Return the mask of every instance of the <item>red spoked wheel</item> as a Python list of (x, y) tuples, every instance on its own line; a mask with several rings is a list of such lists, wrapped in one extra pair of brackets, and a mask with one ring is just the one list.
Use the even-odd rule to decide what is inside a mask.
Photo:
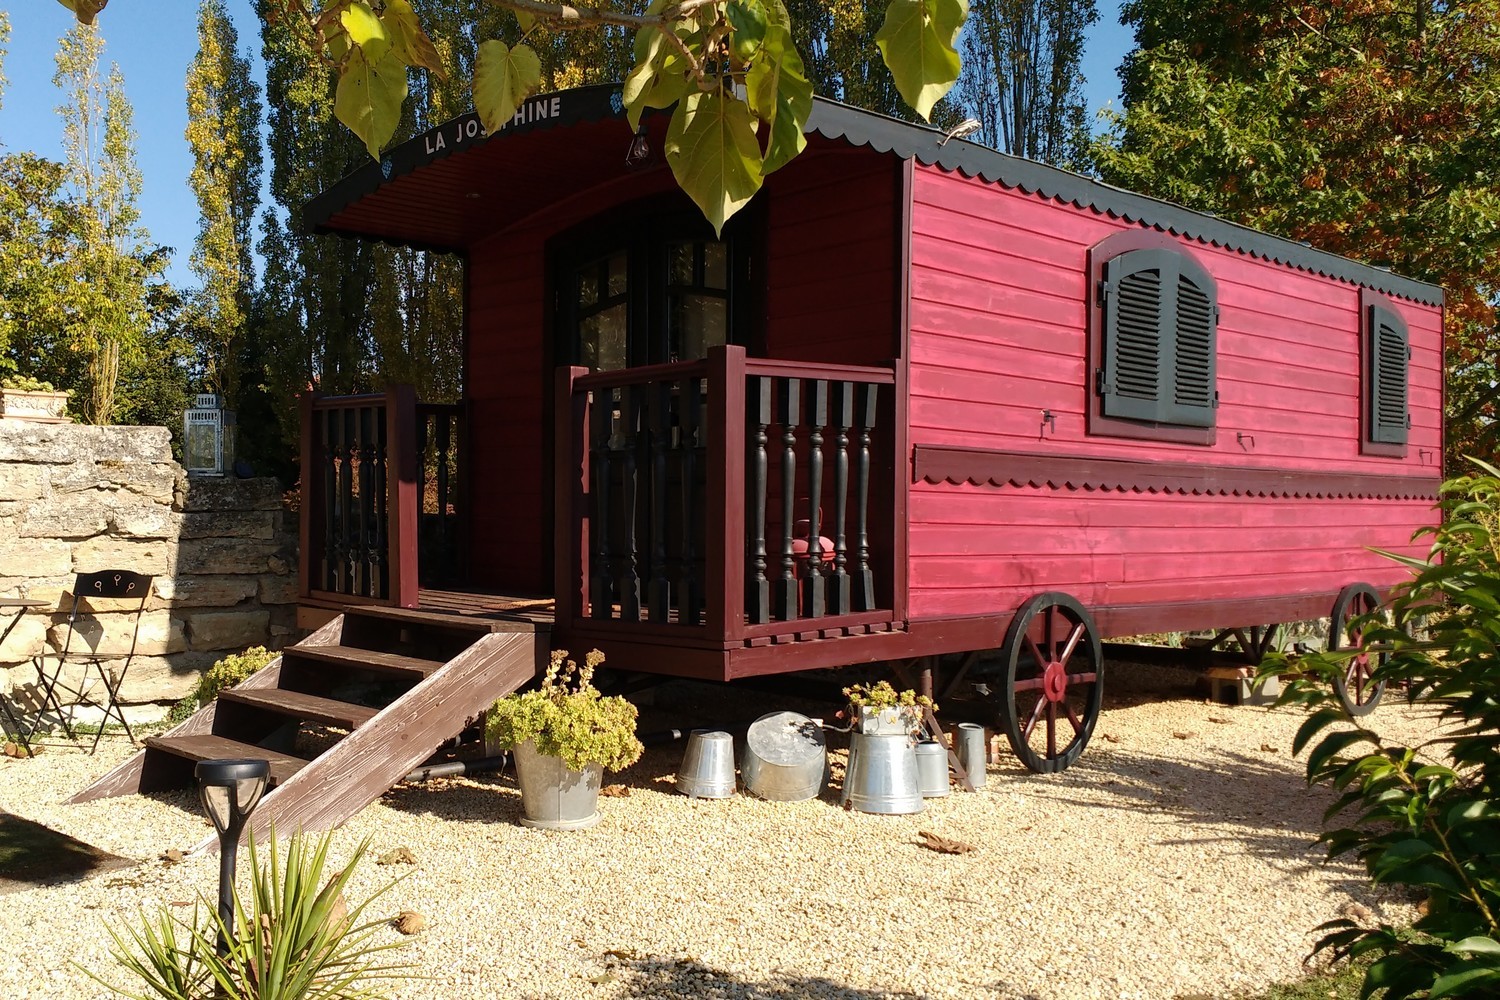
[(1040, 773), (1062, 772), (1081, 756), (1095, 728), (1103, 698), (1103, 659), (1100, 638), (1092, 618), (1078, 601), (1064, 592), (1039, 594), (1025, 602), (1012, 620), (1001, 652), (1007, 669), (999, 720), (1016, 755), (1030, 770)]
[[(1371, 680), (1373, 672), (1388, 659), (1389, 653), (1373, 653), (1358, 651), (1346, 662), (1344, 676), (1335, 679), (1335, 692), (1346, 711), (1356, 717), (1367, 715), (1377, 707), (1385, 687), (1384, 683)], [(1335, 652), (1359, 649), (1363, 641), (1363, 629), (1354, 625), (1355, 621), (1376, 611), (1379, 606), (1379, 597), (1372, 586), (1362, 583), (1347, 585), (1339, 594), (1334, 604), (1329, 628), (1328, 649)]]
[(1233, 629), (1230, 633), (1239, 646), (1240, 658), (1252, 666), (1259, 666), (1267, 655), (1278, 650), (1281, 627), (1278, 622), (1267, 625)]

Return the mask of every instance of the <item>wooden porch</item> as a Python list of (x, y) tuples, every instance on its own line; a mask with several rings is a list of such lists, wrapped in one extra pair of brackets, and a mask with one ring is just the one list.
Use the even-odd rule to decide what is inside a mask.
[[(475, 462), (504, 460), (505, 429), (472, 426), (464, 406), (421, 405), (407, 386), (377, 395), (304, 399), (300, 624), (311, 628), (349, 605), (375, 604), (471, 617), (521, 618), (550, 626), (554, 645), (600, 649), (626, 669), (719, 679), (897, 657), (911, 640), (905, 619), (904, 507), (908, 477), (901, 369), (750, 359), (742, 347), (715, 347), (704, 360), (599, 373), (573, 367), (556, 372), (550, 433), (553, 594), (522, 594), (472, 581), (465, 559), (477, 522), (467, 515), (486, 499), (468, 493), (466, 470)], [(544, 526), (524, 523), (506, 530), (536, 533)]]

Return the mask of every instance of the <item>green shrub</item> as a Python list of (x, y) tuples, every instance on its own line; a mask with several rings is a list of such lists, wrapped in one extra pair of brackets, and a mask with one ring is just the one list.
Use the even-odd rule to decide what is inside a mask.
[[(325, 878), (331, 834), (324, 834), (309, 848), (301, 835), (291, 836), (283, 865), (273, 831), (267, 861), (263, 866), (253, 839), (249, 843), (250, 890), (248, 902), (236, 894), (230, 929), (220, 922), (216, 904), (201, 896), (187, 920), (163, 910), (152, 917), (142, 913), (140, 927), (108, 928), (114, 943), (112, 955), (134, 979), (131, 986), (115, 985), (85, 968), (85, 973), (118, 995), (140, 1000), (359, 1000), (386, 996), (374, 983), (398, 978), (409, 966), (377, 964), (373, 956), (401, 945), (375, 942), (376, 931), (390, 923), (389, 917), (360, 922), (370, 904), (397, 883), (388, 883), (356, 906), (348, 906), (344, 892), (369, 843), (362, 842), (345, 868)], [(230, 944), (225, 955), (217, 952), (221, 933)]]
[(15, 375), (6, 375), (0, 382), (0, 387), (9, 390), (37, 392), (53, 392), (57, 391), (51, 382), (39, 380), (31, 377)]
[[(1500, 688), (1500, 470), (1479, 462), (1485, 474), (1452, 480), (1442, 487), (1443, 526), (1423, 531), (1434, 539), (1428, 561), (1393, 556), (1416, 572), (1392, 603), (1393, 624), (1372, 616), (1359, 622), (1367, 654), (1373, 646), (1391, 651), (1371, 677), (1437, 710), (1444, 724), (1430, 739), (1412, 748), (1388, 741), (1346, 712), (1329, 691), (1334, 678), (1342, 676), (1350, 653), (1321, 653), (1292, 663), (1282, 654), (1267, 658), (1261, 676), (1282, 675), (1288, 686), (1279, 702), (1301, 704), (1315, 710), (1296, 735), (1293, 750), (1299, 753), (1317, 740), (1307, 759), (1308, 782), (1329, 784), (1341, 793), (1324, 820), (1346, 817), (1320, 836), (1331, 857), (1354, 853), (1364, 864), (1373, 882), (1408, 886), (1427, 895), (1426, 911), (1408, 930), (1386, 925), (1363, 929), (1344, 919), (1326, 924), (1316, 950), (1330, 949), (1336, 957), (1373, 958), (1365, 974), (1363, 996), (1384, 988), (1386, 999), (1500, 995)], [(1410, 626), (1425, 619), (1426, 639), (1411, 638)]]
[(221, 690), (237, 685), (264, 667), (280, 654), (268, 650), (262, 646), (249, 647), (242, 653), (227, 656), (215, 662), (202, 676), (194, 692), (177, 703), (167, 717), (167, 725), (175, 726), (193, 715), (199, 707), (212, 701)]
[(540, 754), (561, 758), (569, 769), (577, 771), (592, 763), (617, 772), (638, 760), (644, 749), (636, 736), (637, 709), (620, 696), (604, 697), (592, 684), (592, 675), (605, 656), (596, 650), (589, 652), (581, 669), (563, 649), (551, 653), (551, 662), (539, 688), (501, 698), (490, 710), (486, 734), (501, 747), (511, 749), (531, 739)]

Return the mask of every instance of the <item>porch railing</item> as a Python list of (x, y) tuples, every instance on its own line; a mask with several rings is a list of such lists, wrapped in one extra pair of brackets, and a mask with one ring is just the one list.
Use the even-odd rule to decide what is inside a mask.
[(892, 369), (795, 363), (746, 358), (742, 347), (716, 349), (703, 361), (595, 374), (577, 368), (558, 371), (558, 616), (586, 629), (659, 629), (713, 645), (892, 620), (895, 606), (896, 374)]
[(417, 403), (412, 386), (399, 384), (384, 393), (334, 397), (309, 394), (302, 398), (300, 549), (299, 582), (303, 597), (417, 607), (420, 550), (423, 576), (434, 577), (458, 567), (461, 544), (458, 526), (458, 470), (464, 423), (460, 407)]

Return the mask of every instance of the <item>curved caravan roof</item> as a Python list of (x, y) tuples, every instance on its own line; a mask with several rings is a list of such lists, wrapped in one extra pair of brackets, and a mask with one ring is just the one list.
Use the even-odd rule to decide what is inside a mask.
[[(364, 165), (306, 204), (303, 219), (309, 230), (444, 251), (463, 251), (470, 243), (571, 194), (630, 175), (623, 161), (630, 137), (619, 86), (610, 84), (535, 96), (524, 102), (513, 120), (495, 134), (486, 134), (473, 111), (391, 148), (380, 161)], [(939, 131), (817, 97), (805, 131), (827, 143), (864, 148), (1014, 188), (1186, 237), (1431, 305), (1442, 304), (1443, 289), (1186, 208), (962, 140), (940, 143)], [(660, 148), (667, 117), (658, 114), (648, 119), (655, 148)]]

